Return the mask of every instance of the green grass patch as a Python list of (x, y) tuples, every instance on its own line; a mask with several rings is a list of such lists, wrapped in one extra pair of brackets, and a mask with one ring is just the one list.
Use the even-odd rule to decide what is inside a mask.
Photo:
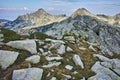
[(6, 42), (16, 40), (18, 40), (22, 37), (20, 35), (15, 32), (14, 31), (2, 28), (0, 28), (1, 32), (4, 36), (4, 41), (2, 42)]
[(45, 40), (46, 38), (55, 39), (51, 36), (49, 36), (41, 32), (36, 32), (30, 35), (31, 40), (32, 39), (36, 39)]

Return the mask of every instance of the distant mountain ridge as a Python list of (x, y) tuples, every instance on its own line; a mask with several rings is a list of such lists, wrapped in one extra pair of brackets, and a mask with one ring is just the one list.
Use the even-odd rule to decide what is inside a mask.
[(81, 15), (79, 16), (85, 15), (89, 16), (94, 17), (103, 21), (107, 22), (109, 24), (113, 25), (120, 26), (120, 13), (115, 15), (116, 16), (110, 16), (102, 14), (96, 14), (98, 15), (93, 14), (86, 9), (84, 8), (80, 8), (74, 12), (71, 16), (73, 18), (79, 15)]
[[(47, 25), (58, 22), (60, 22), (69, 18), (69, 17), (68, 17), (65, 15), (52, 15), (48, 13), (43, 9), (41, 9), (43, 8), (39, 9), (35, 12), (28, 14), (19, 16), (17, 19), (11, 22), (9, 22), (1, 26), (2, 27), (8, 28), (13, 30), (26, 29), (30, 29), (39, 27)], [(81, 8), (77, 9), (70, 17), (72, 18), (75, 18), (77, 16), (86, 16), (84, 15), (96, 18), (107, 23), (111, 25), (114, 25), (120, 27), (120, 14), (118, 14), (114, 16), (108, 16), (103, 14), (99, 14), (97, 15), (93, 14), (86, 9), (85, 8)]]
[(3, 19), (0, 19), (0, 26), (2, 26), (7, 23), (12, 21), (9, 20)]
[(56, 22), (59, 22), (67, 18), (66, 15), (52, 15), (48, 13), (43, 9), (42, 8), (33, 13), (20, 16), (15, 20), (28, 20), (32, 22), (34, 24), (31, 26), (25, 28), (32, 28), (41, 26), (49, 24)]

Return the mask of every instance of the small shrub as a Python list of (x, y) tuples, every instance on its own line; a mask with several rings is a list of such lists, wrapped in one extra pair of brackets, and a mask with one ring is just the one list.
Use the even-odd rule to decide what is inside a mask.
[(4, 41), (2, 42), (6, 42), (15, 40), (19, 40), (20, 39), (20, 35), (19, 35), (15, 32), (14, 31), (2, 28), (0, 28), (1, 32), (4, 36)]
[(45, 40), (47, 38), (55, 39), (51, 36), (49, 36), (41, 32), (36, 32), (30, 35), (31, 40), (32, 39), (36, 39)]

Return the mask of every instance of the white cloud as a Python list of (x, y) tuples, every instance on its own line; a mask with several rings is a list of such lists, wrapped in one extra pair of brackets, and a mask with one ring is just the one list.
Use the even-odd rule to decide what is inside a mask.
[(20, 10), (25, 11), (30, 9), (26, 7), (16, 8), (11, 7), (13, 8), (3, 7), (1, 7), (0, 10), (10, 10), (15, 11)]
[(50, 11), (55, 11), (56, 9), (52, 7), (51, 7), (46, 10)]

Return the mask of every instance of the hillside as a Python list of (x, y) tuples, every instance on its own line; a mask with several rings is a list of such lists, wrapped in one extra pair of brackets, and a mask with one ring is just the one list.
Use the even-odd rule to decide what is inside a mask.
[[(62, 16), (57, 17), (56, 21), (54, 20), (53, 16), (47, 13), (42, 9), (38, 10), (37, 12), (18, 17), (15, 21), (11, 22), (9, 22), (9, 26), (12, 24), (13, 27), (9, 27), (7, 30), (8, 26), (4, 28), (1, 28), (0, 29), (0, 80), (119, 80), (120, 78), (120, 28), (117, 26), (119, 22), (119, 14), (115, 16), (114, 15), (114, 20), (118, 21), (116, 22), (118, 23), (112, 23), (113, 17), (112, 17), (104, 15), (95, 15), (83, 8), (79, 9), (75, 12), (69, 17), (67, 19), (65, 16), (63, 21), (61, 17)], [(42, 20), (45, 20), (44, 24), (39, 24)], [(34, 22), (37, 27), (35, 27), (35, 26), (31, 28), (31, 24), (32, 26)], [(48, 24), (51, 20), (55, 21)], [(47, 21), (47, 20), (48, 18), (52, 19)], [(10, 30), (11, 29), (15, 30), (14, 31)], [(38, 23), (37, 21), (38, 18)]]

